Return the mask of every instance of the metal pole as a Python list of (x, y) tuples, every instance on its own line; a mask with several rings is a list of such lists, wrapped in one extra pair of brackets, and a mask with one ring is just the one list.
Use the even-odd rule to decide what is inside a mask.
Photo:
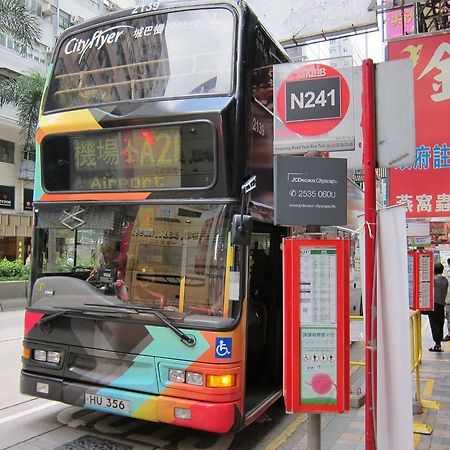
[(376, 355), (376, 344), (377, 340), (376, 329), (376, 285), (375, 270), (376, 202), (376, 182), (375, 165), (376, 161), (375, 122), (375, 94), (374, 65), (372, 60), (367, 59), (362, 62), (362, 121), (363, 145), (364, 193), (365, 235), (365, 323), (366, 345), (365, 357), (366, 367), (365, 379), (366, 389), (365, 414), (365, 450), (375, 450), (376, 398), (377, 394)]
[(320, 450), (321, 446), (321, 415), (317, 413), (308, 413), (307, 438), (307, 450)]

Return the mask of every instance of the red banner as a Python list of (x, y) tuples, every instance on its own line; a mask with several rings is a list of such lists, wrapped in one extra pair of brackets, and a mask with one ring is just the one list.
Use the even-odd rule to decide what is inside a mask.
[(407, 218), (442, 217), (450, 217), (450, 134), (449, 118), (450, 112), (450, 33), (432, 35), (426, 35), (416, 38), (398, 40), (388, 43), (388, 59), (392, 60), (410, 57), (413, 63), (414, 69), (415, 104), (416, 150), (416, 160), (414, 165), (390, 170), (390, 189), (389, 196), (390, 204), (405, 203), (408, 209)]

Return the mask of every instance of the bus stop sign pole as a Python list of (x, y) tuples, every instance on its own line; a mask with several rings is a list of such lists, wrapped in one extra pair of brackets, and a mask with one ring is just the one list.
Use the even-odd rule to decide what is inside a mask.
[(375, 450), (376, 410), (377, 386), (376, 347), (377, 338), (376, 331), (376, 280), (375, 273), (376, 219), (376, 180), (375, 167), (376, 163), (375, 120), (375, 98), (374, 65), (372, 60), (367, 59), (362, 62), (362, 124), (363, 146), (364, 194), (365, 234), (365, 322), (366, 347), (365, 356), (366, 367), (365, 378), (366, 390), (365, 413), (365, 450)]

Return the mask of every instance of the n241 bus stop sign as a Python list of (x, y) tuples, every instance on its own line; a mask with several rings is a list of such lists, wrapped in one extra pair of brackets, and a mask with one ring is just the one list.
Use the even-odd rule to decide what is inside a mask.
[[(312, 151), (321, 151), (354, 150), (354, 134), (353, 111), (351, 99), (352, 73), (350, 64), (347, 68), (340, 69), (321, 63), (308, 63), (306, 64), (283, 64), (274, 66), (274, 93), (276, 105), (275, 116), (274, 154), (299, 154)], [(334, 64), (343, 64), (348, 58), (333, 60)]]

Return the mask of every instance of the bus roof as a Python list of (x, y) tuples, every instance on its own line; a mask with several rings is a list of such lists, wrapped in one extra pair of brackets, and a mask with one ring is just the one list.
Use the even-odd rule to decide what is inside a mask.
[(136, 16), (149, 14), (150, 13), (157, 13), (162, 11), (166, 12), (174, 8), (179, 9), (184, 7), (188, 8), (200, 6), (230, 5), (238, 10), (243, 7), (252, 10), (247, 3), (237, 0), (168, 0), (170, 1), (158, 2), (153, 3), (160, 3), (157, 9), (150, 11), (141, 10), (146, 6), (138, 6), (124, 9), (110, 13), (105, 15), (101, 15), (72, 26), (68, 28), (61, 34), (60, 39), (63, 40), (66, 35), (100, 24), (136, 15)]
[[(168, 0), (170, 1), (158, 2), (153, 2), (159, 4), (157, 8), (151, 12), (155, 13), (163, 11), (170, 11), (171, 9), (190, 8), (200, 6), (211, 6), (228, 5), (234, 8), (238, 11), (248, 11), (255, 14), (251, 7), (246, 1), (240, 0)], [(145, 15), (149, 13), (148, 11), (142, 11), (143, 6), (137, 6), (133, 8), (127, 8), (104, 15), (99, 16), (72, 26), (66, 29), (59, 37), (59, 42), (62, 42), (66, 36), (77, 32), (106, 22), (118, 20), (136, 15), (136, 16)], [(283, 47), (274, 38), (273, 40), (281, 51), (287, 55)], [(268, 35), (270, 33), (264, 25), (263, 23), (260, 23)]]

